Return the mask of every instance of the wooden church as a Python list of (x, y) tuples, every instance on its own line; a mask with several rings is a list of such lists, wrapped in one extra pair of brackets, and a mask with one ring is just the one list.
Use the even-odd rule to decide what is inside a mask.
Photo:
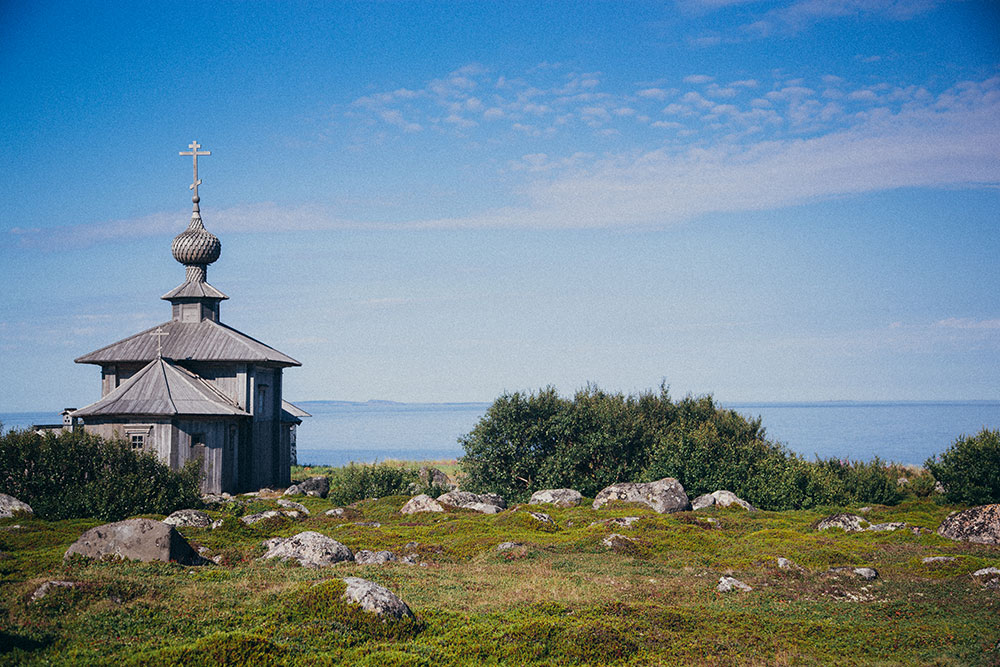
[(198, 189), (198, 157), (211, 154), (194, 141), (181, 155), (194, 156), (193, 211), (189, 227), (172, 240), (172, 256), (186, 268), (185, 282), (161, 297), (171, 304), (171, 320), (75, 359), (77, 363), (100, 365), (102, 373), (102, 399), (73, 413), (84, 429), (107, 438), (123, 437), (135, 448), (153, 453), (175, 470), (192, 459), (201, 459), (204, 492), (236, 492), (289, 485), (296, 427), (306, 413), (282, 399), (282, 370), (300, 362), (220, 322), (220, 303), (228, 297), (207, 282), (207, 266), (220, 258), (221, 242), (205, 228), (200, 213)]

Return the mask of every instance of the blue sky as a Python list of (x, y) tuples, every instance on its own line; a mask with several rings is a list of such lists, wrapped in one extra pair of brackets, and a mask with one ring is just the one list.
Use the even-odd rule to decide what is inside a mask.
[(490, 401), (502, 392), (554, 385), (567, 394), (589, 382), (630, 393), (668, 382), (674, 395), (712, 393), (722, 401), (1000, 399), (1000, 11), (994, 2), (915, 0), (679, 0), (675, 2), (7, 3), (0, 4), (0, 146), (6, 159), (0, 195), (0, 256), (7, 289), (0, 310), (0, 412), (81, 406), (99, 398), (99, 370), (71, 359), (170, 317), (161, 296), (184, 278), (168, 247), (190, 218), (190, 159), (176, 155), (195, 138), (213, 154), (200, 161), (202, 217), (224, 246), (208, 280), (232, 298), (223, 304), (222, 320), (304, 362), (286, 373), (286, 395), (294, 400)]

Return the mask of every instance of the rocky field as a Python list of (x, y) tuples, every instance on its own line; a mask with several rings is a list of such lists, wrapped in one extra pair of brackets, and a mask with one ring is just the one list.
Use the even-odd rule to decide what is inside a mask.
[[(756, 511), (724, 491), (696, 499), (680, 498), (678, 488), (613, 488), (587, 500), (563, 492), (536, 497), (531, 504), (507, 507), (502, 498), (452, 492), (440, 498), (385, 497), (338, 508), (307, 483), (289, 495), (269, 491), (233, 498), (210, 498), (206, 509), (101, 526), (100, 520), (45, 521), (19, 511), (0, 521), (0, 664), (341, 664), (362, 665), (761, 664), (999, 665), (1000, 653), (1000, 548), (989, 536), (1000, 536), (1000, 505), (948, 518), (961, 509), (922, 499), (896, 505), (779, 512)], [(136, 548), (148, 562), (115, 558)]]

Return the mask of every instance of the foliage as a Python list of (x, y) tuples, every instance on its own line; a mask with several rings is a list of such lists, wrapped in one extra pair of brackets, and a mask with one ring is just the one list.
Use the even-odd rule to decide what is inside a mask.
[(78, 517), (92, 517), (111, 522), (140, 514), (167, 514), (178, 509), (196, 507), (200, 502), (200, 466), (196, 460), (180, 471), (172, 471), (151, 454), (135, 452), (123, 440), (106, 441), (97, 436), (81, 431), (41, 435), (29, 430), (14, 430), (0, 436), (0, 490), (30, 504), (38, 516), (51, 520)]
[(471, 433), (459, 439), (467, 454), (461, 461), (467, 476), (463, 485), (470, 490), (495, 492), (521, 502), (535, 489), (571, 487), (590, 497), (613, 483), (674, 477), (679, 480), (691, 498), (725, 488), (760, 508), (778, 510), (857, 502), (895, 504), (903, 498), (881, 461), (849, 463), (837, 461), (807, 462), (779, 444), (767, 440), (760, 421), (717, 406), (711, 396), (691, 397), (672, 402), (664, 385), (658, 393), (646, 392), (636, 396), (609, 394), (589, 385), (570, 400), (561, 398), (552, 386), (534, 394), (506, 394), (497, 399)]
[(343, 505), (366, 499), (425, 492), (430, 489), (421, 488), (417, 470), (411, 467), (404, 467), (382, 463), (371, 465), (351, 463), (347, 466), (338, 469), (330, 477), (330, 487), (328, 498), (334, 503)]
[(983, 428), (979, 433), (971, 437), (961, 436), (943, 453), (927, 460), (924, 465), (945, 488), (945, 497), (948, 502), (976, 505), (1000, 502), (1000, 430), (991, 430)]

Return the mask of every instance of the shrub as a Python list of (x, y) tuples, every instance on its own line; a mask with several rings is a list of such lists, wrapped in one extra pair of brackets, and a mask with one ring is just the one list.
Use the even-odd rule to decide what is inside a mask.
[(29, 504), (38, 516), (49, 520), (89, 517), (112, 521), (147, 513), (168, 514), (178, 509), (196, 507), (200, 504), (200, 464), (195, 460), (181, 471), (172, 471), (150, 454), (136, 452), (122, 440), (107, 441), (83, 431), (41, 435), (27, 430), (15, 430), (0, 436), (0, 491), (10, 494)]
[(839, 480), (845, 502), (897, 505), (905, 495), (898, 483), (898, 476), (883, 462), (877, 456), (870, 462), (854, 462), (831, 459), (817, 462), (819, 466), (828, 470)]
[(349, 504), (363, 499), (408, 494), (418, 489), (419, 481), (417, 471), (411, 468), (382, 464), (368, 465), (352, 463), (337, 470), (330, 478), (330, 487), (328, 498), (335, 504)]
[(945, 488), (945, 498), (948, 502), (975, 505), (1000, 502), (1000, 430), (989, 430), (985, 428), (973, 437), (961, 436), (943, 453), (930, 458), (925, 462), (925, 466), (931, 473)]

